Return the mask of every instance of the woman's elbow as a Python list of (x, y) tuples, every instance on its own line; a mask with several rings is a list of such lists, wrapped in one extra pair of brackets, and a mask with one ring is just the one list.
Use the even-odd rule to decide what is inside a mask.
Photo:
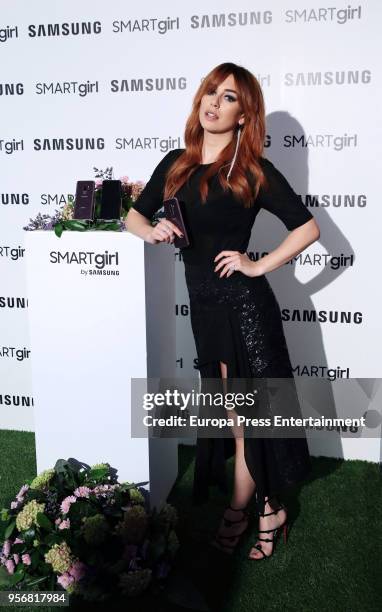
[(309, 243), (312, 243), (316, 241), (320, 238), (320, 230), (319, 226), (314, 218), (312, 218), (303, 225), (304, 229)]

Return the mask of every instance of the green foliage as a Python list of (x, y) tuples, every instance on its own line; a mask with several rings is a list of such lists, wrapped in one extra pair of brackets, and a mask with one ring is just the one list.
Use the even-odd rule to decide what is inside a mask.
[(119, 589), (122, 593), (137, 596), (155, 582), (159, 565), (169, 565), (174, 553), (174, 537), (168, 533), (169, 517), (175, 517), (176, 511), (166, 507), (162, 514), (162, 524), (158, 519), (160, 515), (148, 511), (147, 496), (132, 482), (119, 483), (116, 469), (106, 462), (91, 466), (74, 458), (57, 459), (54, 467), (28, 480), (20, 489), (9, 508), (3, 508), (0, 513), (0, 546), (3, 552), (0, 568), (0, 588), (14, 589), (59, 590), (63, 588), (56, 580), (60, 577), (65, 580), (65, 588), (71, 593), (90, 601), (96, 592), (98, 600), (106, 598)]

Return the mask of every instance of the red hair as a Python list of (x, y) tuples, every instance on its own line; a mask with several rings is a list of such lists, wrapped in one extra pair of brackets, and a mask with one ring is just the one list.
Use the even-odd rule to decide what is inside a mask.
[(263, 152), (266, 131), (265, 120), (265, 108), (263, 95), (259, 82), (251, 72), (244, 68), (233, 63), (227, 62), (219, 65), (212, 69), (203, 80), (194, 96), (192, 110), (186, 123), (184, 138), (186, 147), (184, 152), (180, 155), (172, 165), (167, 174), (164, 189), (164, 199), (171, 198), (189, 178), (199, 165), (202, 157), (202, 147), (204, 130), (199, 119), (199, 112), (202, 97), (212, 89), (214, 89), (232, 73), (238, 93), (238, 99), (241, 111), (245, 115), (244, 124), (241, 128), (240, 142), (236, 160), (228, 184), (227, 177), (228, 169), (234, 155), (236, 141), (236, 137), (222, 150), (217, 160), (207, 168), (200, 180), (200, 192), (202, 204), (206, 201), (208, 193), (208, 179), (218, 172), (219, 181), (224, 191), (231, 189), (235, 196), (242, 200), (245, 207), (250, 207), (253, 201), (257, 196), (260, 186), (266, 184), (266, 179), (259, 162)]

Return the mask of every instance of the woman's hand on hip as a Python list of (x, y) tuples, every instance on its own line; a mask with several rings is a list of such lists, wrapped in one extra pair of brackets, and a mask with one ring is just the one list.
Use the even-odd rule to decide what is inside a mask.
[(216, 272), (220, 272), (219, 276), (220, 278), (225, 275), (227, 278), (235, 272), (240, 272), (249, 277), (261, 276), (262, 272), (258, 261), (253, 261), (248, 257), (247, 253), (241, 253), (237, 251), (224, 250), (217, 255), (213, 261), (217, 264), (214, 270)]
[(161, 242), (172, 243), (176, 234), (180, 237), (184, 236), (181, 231), (175, 224), (170, 221), (166, 219), (161, 219), (150, 231), (145, 239), (148, 242), (152, 244), (157, 244)]

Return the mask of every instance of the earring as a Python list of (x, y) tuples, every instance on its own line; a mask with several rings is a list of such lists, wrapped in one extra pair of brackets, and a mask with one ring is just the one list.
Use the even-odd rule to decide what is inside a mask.
[(239, 123), (238, 125), (237, 138), (234, 156), (231, 163), (229, 170), (227, 174), (227, 182), (229, 182), (229, 178), (231, 174), (233, 166), (236, 160), (238, 150), (239, 146), (240, 139), (241, 133), (241, 127), (242, 127)]

